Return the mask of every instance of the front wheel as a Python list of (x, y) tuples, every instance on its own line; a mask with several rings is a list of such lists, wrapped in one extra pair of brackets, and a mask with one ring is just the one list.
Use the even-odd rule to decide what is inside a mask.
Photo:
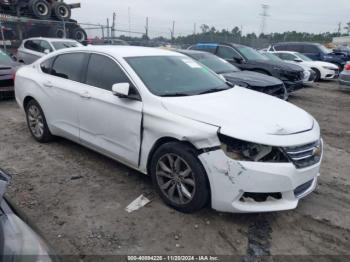
[(30, 100), (26, 106), (25, 110), (26, 112), (27, 125), (32, 135), (37, 141), (41, 143), (45, 143), (49, 142), (53, 140), (53, 137), (48, 127), (45, 116), (39, 104), (34, 100)]
[(210, 192), (206, 173), (203, 167), (192, 148), (187, 145), (180, 143), (171, 142), (163, 145), (156, 151), (152, 159), (151, 166), (151, 174), (153, 182), (159, 194), (165, 203), (179, 211), (186, 213), (191, 213), (201, 209), (206, 205), (209, 199)]

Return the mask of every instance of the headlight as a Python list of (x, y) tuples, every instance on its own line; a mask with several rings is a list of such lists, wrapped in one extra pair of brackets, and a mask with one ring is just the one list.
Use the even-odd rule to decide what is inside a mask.
[(330, 70), (338, 70), (336, 68), (329, 66), (321, 66), (325, 69)]
[(221, 142), (221, 148), (229, 158), (240, 161), (266, 162), (289, 162), (288, 158), (285, 155), (281, 148), (258, 144), (240, 140), (223, 135), (219, 134), (219, 138)]

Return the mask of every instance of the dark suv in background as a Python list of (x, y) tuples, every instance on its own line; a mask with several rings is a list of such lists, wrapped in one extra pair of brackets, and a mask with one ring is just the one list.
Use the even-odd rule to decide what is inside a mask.
[(209, 43), (199, 43), (188, 48), (191, 50), (196, 50), (209, 52), (218, 56), (224, 59), (242, 70), (247, 70), (265, 74), (275, 77), (283, 81), (288, 91), (291, 92), (303, 87), (303, 70), (300, 66), (280, 61), (273, 61), (268, 58), (254, 49), (246, 46), (228, 43), (223, 44)]
[(319, 61), (329, 62), (337, 65), (341, 70), (350, 58), (346, 53), (339, 51), (335, 51), (331, 50), (320, 44), (316, 43), (294, 42), (286, 42), (284, 43), (278, 43), (274, 44), (269, 47), (268, 51), (292, 51), (301, 53), (312, 59), (312, 60)]

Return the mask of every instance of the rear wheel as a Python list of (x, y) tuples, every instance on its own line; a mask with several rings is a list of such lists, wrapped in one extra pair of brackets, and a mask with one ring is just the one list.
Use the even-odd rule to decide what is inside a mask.
[(53, 16), (59, 20), (63, 20), (66, 21), (70, 19), (71, 15), (71, 9), (66, 3), (60, 2), (55, 2), (52, 7), (53, 11)]
[(151, 166), (151, 174), (153, 182), (159, 194), (165, 203), (179, 211), (187, 213), (192, 213), (204, 207), (207, 203), (209, 199), (209, 187), (205, 170), (191, 147), (181, 143), (172, 142), (163, 145), (156, 151), (152, 159)]
[(43, 0), (30, 0), (28, 4), (30, 12), (34, 17), (42, 20), (46, 20), (50, 18), (51, 14), (51, 7), (47, 1)]
[(25, 108), (28, 127), (32, 135), (37, 141), (41, 143), (45, 143), (49, 142), (53, 140), (53, 137), (48, 127), (45, 116), (39, 104), (33, 99), (28, 102), (28, 103)]

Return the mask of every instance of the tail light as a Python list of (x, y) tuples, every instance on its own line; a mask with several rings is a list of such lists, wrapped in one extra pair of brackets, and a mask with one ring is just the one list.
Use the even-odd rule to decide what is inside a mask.
[(346, 64), (344, 68), (345, 71), (350, 71), (350, 64)]

